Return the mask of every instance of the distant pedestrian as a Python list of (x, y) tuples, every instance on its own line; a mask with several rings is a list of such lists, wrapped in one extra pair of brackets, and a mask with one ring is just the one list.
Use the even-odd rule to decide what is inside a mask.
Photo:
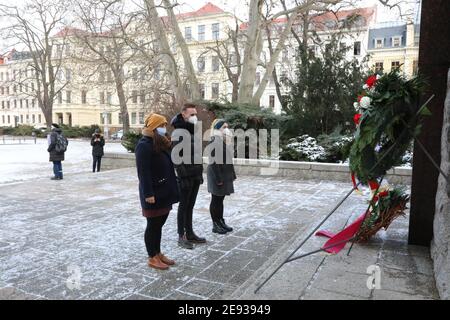
[(213, 224), (212, 232), (222, 234), (233, 231), (233, 229), (225, 223), (223, 216), (224, 208), (223, 204), (225, 196), (234, 193), (234, 187), (233, 183), (236, 178), (233, 162), (233, 158), (234, 152), (231, 147), (232, 135), (227, 123), (222, 119), (217, 119), (212, 123), (211, 130), (211, 139), (209, 146), (211, 153), (209, 156), (209, 164), (207, 168), (207, 183), (208, 191), (212, 196), (210, 206), (210, 212)]
[(95, 131), (91, 139), (92, 152), (93, 160), (93, 171), (94, 173), (97, 167), (97, 172), (99, 172), (101, 167), (101, 160), (104, 154), (104, 150), (105, 140), (102, 134), (101, 135), (99, 129), (95, 129)]
[[(200, 186), (203, 182), (203, 163), (195, 163), (194, 131), (197, 120), (197, 114), (196, 105), (190, 104), (185, 104), (180, 113), (175, 116), (171, 122), (172, 126), (178, 130), (186, 130), (189, 138), (190, 150), (189, 156), (180, 152), (179, 157), (187, 156), (186, 160), (175, 166), (180, 192), (180, 200), (177, 217), (178, 225), (178, 245), (187, 249), (193, 249), (193, 243), (206, 243), (206, 239), (196, 235), (193, 229), (193, 210)], [(173, 141), (173, 146), (183, 142), (181, 137), (179, 141)]]
[(162, 228), (166, 221), (173, 204), (178, 202), (179, 197), (178, 190), (174, 168), (171, 158), (171, 143), (166, 134), (166, 130), (167, 120), (163, 116), (156, 114), (152, 114), (145, 119), (145, 126), (142, 132), (143, 136), (139, 141), (136, 147), (135, 152), (137, 171), (139, 182), (139, 193), (143, 216), (147, 218), (147, 227), (145, 233), (145, 243), (148, 255), (148, 265), (153, 268), (165, 270), (176, 262), (166, 257), (161, 251), (161, 244)]
[(65, 153), (67, 149), (68, 144), (68, 140), (65, 138), (59, 125), (54, 123), (52, 126), (52, 130), (48, 138), (49, 145), (47, 150), (49, 153), (49, 161), (53, 162), (53, 169), (54, 175), (50, 180), (63, 180), (63, 175), (62, 162), (65, 158)]

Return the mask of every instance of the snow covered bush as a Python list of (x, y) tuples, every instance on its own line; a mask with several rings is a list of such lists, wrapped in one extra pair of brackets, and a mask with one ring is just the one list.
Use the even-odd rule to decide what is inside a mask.
[(305, 161), (324, 162), (326, 159), (326, 153), (324, 148), (317, 143), (316, 139), (307, 135), (304, 135), (287, 140), (289, 141), (282, 149), (280, 153), (280, 160), (297, 161)]

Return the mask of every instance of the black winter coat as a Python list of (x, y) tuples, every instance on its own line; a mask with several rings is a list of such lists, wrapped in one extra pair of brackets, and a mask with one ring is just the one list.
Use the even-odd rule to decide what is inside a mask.
[(62, 131), (60, 128), (56, 128), (54, 129), (53, 129), (50, 135), (50, 144), (47, 150), (50, 154), (49, 156), (49, 160), (50, 162), (55, 161), (64, 161), (65, 159), (65, 152), (56, 152), (55, 150), (56, 144), (56, 140), (58, 135), (62, 135)]
[[(214, 136), (209, 145), (212, 151), (209, 157), (209, 164), (207, 168), (207, 175), (208, 183), (207, 181), (208, 192), (217, 196), (225, 196), (234, 193), (234, 186), (233, 182), (236, 178), (233, 162), (232, 163), (233, 155), (233, 151), (224, 143), (223, 139), (217, 136)], [(222, 150), (222, 155), (217, 153)]]
[[(198, 181), (203, 184), (203, 163), (195, 164), (194, 150), (195, 152), (194, 145), (195, 140), (194, 137), (194, 125), (184, 120), (181, 114), (176, 115), (171, 122), (172, 126), (176, 129), (182, 129), (187, 130), (190, 134), (191, 152), (190, 159), (189, 163), (174, 164), (176, 170), (177, 176), (181, 181), (181, 185), (186, 185), (186, 180), (193, 181)], [(183, 141), (183, 137), (180, 137), (179, 141), (173, 141), (173, 147), (180, 143)], [(183, 152), (179, 152), (179, 156), (183, 156)]]
[[(173, 164), (171, 160), (170, 153), (164, 152), (156, 153), (153, 148), (153, 138), (145, 136), (139, 140), (135, 150), (137, 172), (139, 180), (139, 192), (142, 209), (157, 209), (166, 208), (179, 201), (179, 193)], [(155, 197), (155, 204), (146, 203), (145, 199), (153, 196)]]
[(104, 154), (104, 149), (105, 141), (103, 136), (101, 135), (97, 136), (101, 140), (99, 141), (95, 141), (95, 140), (97, 137), (95, 134), (93, 134), (91, 140), (92, 151), (92, 155), (98, 157), (102, 157)]

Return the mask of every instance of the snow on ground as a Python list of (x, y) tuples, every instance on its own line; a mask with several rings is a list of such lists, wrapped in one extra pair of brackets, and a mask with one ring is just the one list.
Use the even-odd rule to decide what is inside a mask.
[[(5, 144), (0, 137), (0, 184), (22, 181), (36, 178), (49, 177), (53, 176), (52, 164), (49, 160), (49, 154), (47, 151), (47, 139), (37, 139), (36, 145), (32, 139), (21, 143), (17, 141), (6, 140)], [(92, 171), (92, 158), (90, 140), (73, 139), (69, 139), (68, 149), (65, 155), (65, 160), (63, 163), (63, 170), (64, 174), (78, 173)], [(105, 145), (105, 152), (126, 152), (125, 148), (118, 142), (107, 142)]]

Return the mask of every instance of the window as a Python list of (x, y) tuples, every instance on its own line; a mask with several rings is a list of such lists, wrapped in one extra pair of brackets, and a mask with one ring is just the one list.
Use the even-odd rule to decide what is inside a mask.
[(29, 106), (29, 100), (27, 99), (25, 101), (26, 107), (28, 110)]
[(384, 46), (384, 38), (377, 38), (379, 39), (375, 39), (375, 48), (378, 49), (383, 48)]
[(269, 107), (273, 109), (275, 106), (275, 97), (274, 95), (270, 95), (269, 98)]
[(86, 104), (87, 102), (87, 94), (86, 90), (82, 90), (81, 95), (81, 100), (82, 104)]
[(35, 89), (34, 84), (35, 83), (31, 83), (31, 90), (33, 93)]
[(104, 83), (105, 79), (105, 75), (103, 71), (100, 71), (99, 74), (99, 83)]
[(400, 47), (401, 45), (401, 37), (393, 37), (392, 40), (392, 47)]
[(23, 101), (24, 100), (20, 99), (20, 108), (23, 108)]
[(375, 72), (379, 73), (383, 72), (383, 62), (376, 62), (375, 65)]
[(4, 95), (5, 90), (4, 87), (1, 87), (0, 90), (2, 95)]
[(137, 120), (136, 117), (136, 112), (132, 112), (131, 115), (131, 120), (132, 124), (137, 124), (136, 121)]
[(138, 79), (138, 70), (137, 68), (133, 68), (132, 71), (132, 79), (133, 81), (137, 81)]
[(158, 64), (157, 63), (154, 69), (154, 79), (156, 80), (160, 80), (160, 65)]
[(32, 123), (36, 123), (35, 122), (36, 119), (34, 113), (32, 116)]
[(203, 84), (199, 84), (200, 88), (200, 95), (202, 99), (205, 99), (206, 94), (205, 85), (206, 84), (201, 83)]
[(112, 78), (112, 73), (109, 69), (107, 72), (107, 82), (112, 82), (113, 81)]
[(62, 104), (62, 93), (60, 90), (58, 93), (58, 103), (61, 104)]
[(8, 114), (7, 119), (8, 124), (10, 124), (10, 114), (9, 116)]
[(391, 64), (391, 70), (395, 69), (399, 69), (400, 67), (400, 62), (398, 61), (392, 61)]
[(190, 27), (185, 27), (185, 40), (189, 42), (190, 41), (192, 41), (192, 28)]
[(220, 31), (220, 25), (219, 23), (215, 23), (213, 24), (212, 25), (212, 38), (213, 40), (217, 40), (219, 39)]
[(355, 43), (354, 41), (353, 53), (355, 56), (359, 56), (361, 53), (361, 43), (360, 41), (356, 41)]
[(43, 122), (40, 120), (42, 120), (41, 115), (40, 113), (38, 116), (38, 122), (41, 123)]
[(144, 112), (139, 112), (139, 124), (144, 124)]
[(414, 60), (413, 63), (413, 75), (417, 75), (418, 73), (418, 60)]
[(212, 59), (212, 71), (215, 72), (219, 71), (220, 66), (219, 57), (217, 56), (213, 56)]
[(22, 114), (21, 116), (20, 114), (20, 122), (23, 123), (24, 123), (24, 120), (22, 119), (24, 119)]
[(5, 116), (3, 114), (2, 119), (2, 123), (5, 123)]
[(205, 25), (199, 25), (198, 28), (198, 41), (204, 41), (205, 39)]
[(123, 124), (123, 117), (121, 112), (119, 112), (118, 115), (118, 122), (119, 124)]
[(70, 81), (71, 79), (71, 70), (67, 68), (65, 69), (66, 75), (66, 81)]
[(132, 93), (132, 103), (137, 103), (137, 97), (138, 95), (137, 90), (133, 90)]
[(66, 44), (66, 55), (70, 55), (71, 53), (71, 48), (70, 44)]
[(35, 100), (33, 97), (32, 102), (32, 107), (34, 110), (35, 106)]
[(14, 100), (14, 108), (17, 108), (17, 100)]
[(219, 83), (212, 83), (212, 99), (218, 99), (219, 97)]
[(141, 104), (145, 103), (145, 92), (146, 91), (142, 90), (140, 92), (140, 103), (143, 103)]
[(197, 60), (197, 64), (198, 72), (205, 72), (205, 57), (199, 57)]
[(66, 103), (71, 103), (71, 91), (66, 91)]
[(105, 96), (104, 92), (100, 92), (100, 104), (105, 104)]
[(106, 94), (107, 100), (107, 104), (111, 105), (112, 103), (112, 94), (111, 92), (107, 92), (107, 96)]

